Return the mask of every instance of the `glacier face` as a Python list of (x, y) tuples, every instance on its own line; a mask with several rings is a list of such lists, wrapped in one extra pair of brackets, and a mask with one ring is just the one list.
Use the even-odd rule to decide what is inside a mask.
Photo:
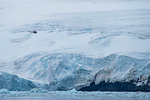
[(31, 90), (31, 89), (36, 87), (36, 85), (34, 85), (31, 81), (23, 79), (24, 78), (19, 78), (18, 76), (4, 72), (0, 71), (0, 89), (4, 89), (3, 88), (13, 91), (27, 91)]
[(141, 79), (134, 84), (139, 84), (143, 85), (145, 84), (149, 84), (148, 79), (150, 75), (150, 59), (138, 59), (131, 57), (123, 55), (112, 54), (108, 56), (102, 58), (98, 58), (86, 57), (85, 55), (73, 54), (61, 53), (51, 54), (47, 54), (43, 53), (45, 54), (37, 54), (29, 55), (25, 57), (15, 60), (17, 61), (9, 62), (11, 63), (1, 65), (1, 70), (11, 69), (10, 72), (11, 73), (18, 75), (18, 76), (32, 81), (40, 84), (44, 84), (46, 85), (41, 87), (48, 89), (49, 90), (68, 90), (73, 88), (80, 89), (81, 87), (88, 86), (94, 81), (96, 85), (103, 81), (115, 82), (116, 81), (124, 81), (128, 82), (131, 80), (136, 80), (139, 78)]

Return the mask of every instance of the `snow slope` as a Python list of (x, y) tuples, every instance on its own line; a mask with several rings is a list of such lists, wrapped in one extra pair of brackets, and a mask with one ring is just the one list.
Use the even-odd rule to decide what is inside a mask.
[[(150, 70), (149, 66), (150, 56), (150, 1), (148, 0), (74, 0), (4, 0), (0, 0), (0, 70), (8, 73), (12, 73), (18, 76), (38, 83), (47, 84), (49, 89), (54, 90), (61, 88), (65, 90), (75, 87), (79, 87), (83, 85), (89, 85), (92, 81), (94, 77), (98, 72), (102, 72), (97, 78), (95, 82), (98, 83), (103, 80), (108, 80), (115, 81), (135, 79), (142, 76), (145, 80), (149, 75)], [(34, 30), (38, 31), (37, 34), (30, 33)], [(132, 73), (136, 71), (136, 75), (131, 75)], [(72, 83), (70, 86), (67, 84)]]
[[(95, 57), (96, 56), (103, 57), (112, 53), (142, 52), (150, 52), (149, 39), (149, 34), (150, 30), (149, 26), (150, 22), (149, 20), (150, 16), (149, 11), (150, 6), (149, 0), (132, 0), (134, 1), (122, 0), (88, 0), (85, 1), (81, 0), (37, 0), (39, 1), (31, 0), (1, 0), (0, 3), (0, 49), (0, 54), (1, 56), (0, 61), (2, 62), (10, 60), (14, 60), (17, 58), (25, 56), (29, 54), (41, 52), (73, 52)], [(28, 32), (33, 30), (37, 30), (38, 34), (32, 34)]]

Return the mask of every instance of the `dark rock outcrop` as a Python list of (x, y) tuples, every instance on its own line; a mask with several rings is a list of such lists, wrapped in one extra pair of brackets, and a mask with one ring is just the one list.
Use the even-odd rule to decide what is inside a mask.
[(80, 91), (121, 91), (132, 92), (136, 92), (140, 91), (145, 92), (150, 92), (150, 86), (148, 85), (150, 82), (150, 77), (146, 80), (148, 81), (147, 84), (141, 85), (136, 85), (136, 82), (139, 80), (132, 80), (128, 82), (122, 81), (111, 82), (107, 82), (103, 81), (98, 84), (96, 84), (93, 82), (89, 85), (91, 86), (87, 86), (80, 89)]

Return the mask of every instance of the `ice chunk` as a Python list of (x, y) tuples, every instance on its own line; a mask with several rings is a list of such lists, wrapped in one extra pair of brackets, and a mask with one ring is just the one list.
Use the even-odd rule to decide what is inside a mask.
[(48, 91), (44, 89), (40, 88), (34, 88), (30, 90), (30, 92), (35, 93), (47, 93)]
[(0, 89), (0, 95), (2, 93), (6, 94), (10, 93), (9, 90), (5, 89)]

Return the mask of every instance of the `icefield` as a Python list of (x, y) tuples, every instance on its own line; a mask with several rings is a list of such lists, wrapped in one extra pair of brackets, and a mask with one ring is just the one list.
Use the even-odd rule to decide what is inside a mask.
[[(20, 100), (20, 98), (23, 100), (40, 100), (52, 98), (52, 100), (60, 100), (60, 98), (67, 100), (71, 99), (88, 100), (98, 100), (104, 98), (104, 100), (116, 99), (117, 100), (138, 100), (142, 99), (146, 100), (150, 100), (150, 23), (150, 0), (0, 0), (0, 100)], [(108, 92), (109, 91), (124, 91), (122, 92)], [(86, 92), (88, 91), (95, 91), (93, 92)], [(101, 92), (106, 90), (107, 92)], [(68, 97), (64, 97), (65, 94)], [(120, 89), (118, 89), (120, 85)]]

